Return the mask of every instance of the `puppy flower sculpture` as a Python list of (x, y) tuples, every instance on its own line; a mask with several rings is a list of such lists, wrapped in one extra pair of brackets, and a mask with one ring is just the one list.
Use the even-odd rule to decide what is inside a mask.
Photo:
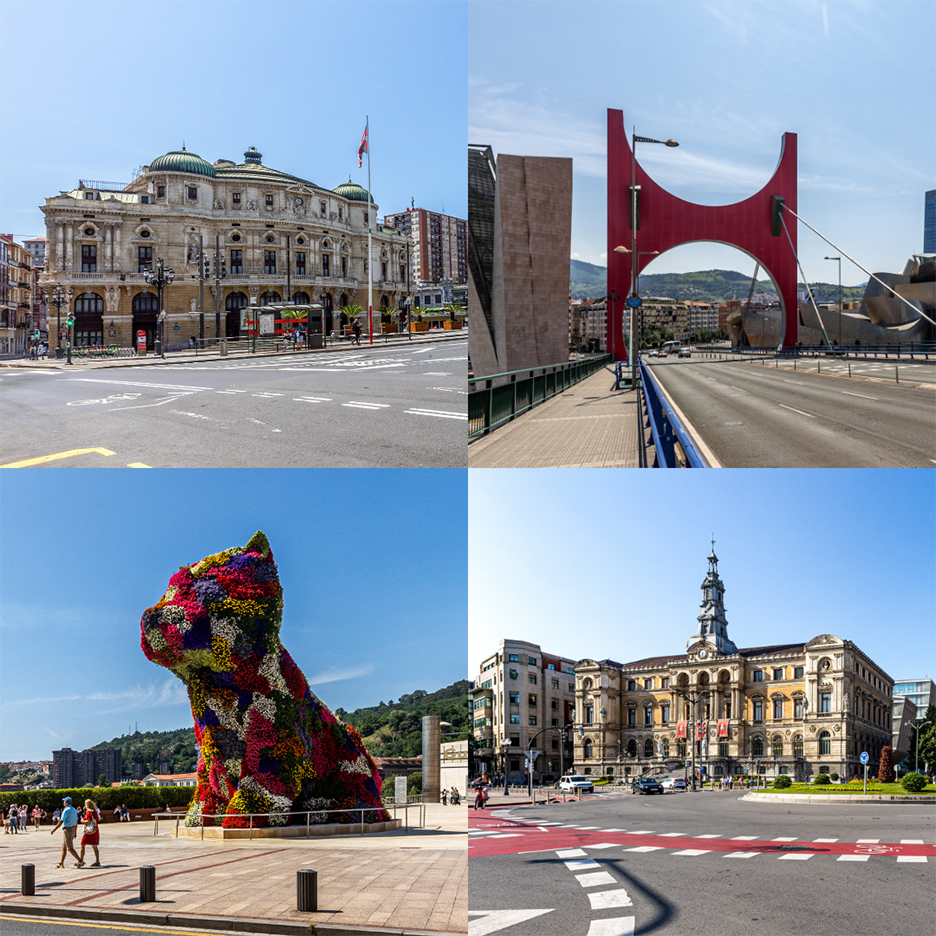
[(248, 827), (248, 814), (270, 814), (253, 818), (253, 827), (288, 824), (290, 812), (316, 811), (313, 822), (359, 822), (360, 812), (326, 814), (326, 810), (365, 809), (364, 822), (385, 821), (388, 817), (381, 804), (381, 779), (356, 730), (338, 720), (310, 690), (305, 678), (281, 643), (282, 591), (268, 539), (258, 531), (244, 547), (234, 547), (182, 568), (170, 579), (167, 593), (141, 616), (142, 648), (148, 659), (171, 670), (187, 686), (200, 751), (195, 795), (186, 819), (186, 825), (222, 825), (227, 828)]

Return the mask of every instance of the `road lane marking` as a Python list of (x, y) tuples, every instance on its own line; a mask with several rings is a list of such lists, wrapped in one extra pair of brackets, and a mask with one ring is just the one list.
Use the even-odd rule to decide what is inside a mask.
[(208, 416), (185, 411), (169, 411), (174, 414), (181, 415), (193, 418), (206, 420), (211, 421), (217, 421)]
[(297, 398), (293, 398), (293, 401), (300, 402), (328, 402), (332, 401), (332, 398), (323, 398), (308, 396), (304, 396)]
[(854, 392), (848, 391), (840, 391), (844, 394), (863, 398), (865, 399), (877, 401), (879, 398)]
[(363, 402), (352, 401), (352, 402), (340, 404), (343, 406), (351, 408), (359, 408), (367, 410), (378, 410), (382, 408), (388, 408), (390, 405), (385, 404), (361, 403)]
[(143, 463), (130, 463), (126, 466), (129, 468), (151, 468), (152, 466), (147, 465)]
[(744, 835), (738, 836), (732, 838), (731, 840), (736, 841), (740, 841), (744, 840), (748, 841), (752, 840), (756, 840), (759, 836), (753, 836)]
[(104, 448), (96, 447), (90, 448), (78, 449), (39, 457), (1, 465), (0, 468), (17, 468), (28, 467), (66, 458), (73, 457), (85, 454), (97, 453), (103, 456), (112, 456), (117, 453)]
[(817, 418), (815, 415), (807, 413), (785, 404), (780, 403), (779, 406), (795, 412), (801, 415), (806, 416), (810, 418)]
[(589, 887), (607, 884), (616, 884), (617, 882), (611, 874), (605, 871), (601, 871), (577, 875), (575, 879), (579, 882), (582, 887)]
[(729, 858), (751, 858), (761, 853), (757, 852), (746, 852), (738, 851), (736, 852), (729, 852), (724, 854), (724, 857)]
[(905, 863), (912, 862), (927, 863), (927, 856), (911, 856), (899, 855), (896, 859), (898, 863)]
[(272, 427), (265, 423), (259, 420), (249, 417), (246, 420), (268, 429), (273, 432), (282, 432), (282, 430), (277, 428)]
[(563, 862), (568, 869), (572, 871), (575, 871), (601, 868), (597, 861), (589, 858), (581, 858), (569, 860)]
[(186, 391), (204, 391), (214, 389), (210, 387), (180, 385), (113, 379), (83, 378), (64, 378), (71, 382), (87, 382), (127, 386)]
[(776, 842), (789, 842), (798, 841), (797, 837), (777, 837), (770, 840)]
[(924, 844), (924, 840), (914, 839), (900, 839), (901, 844)]
[[(709, 833), (693, 836), (695, 838), (722, 838), (722, 835), (718, 833)], [(790, 839), (791, 842), (796, 839)]]
[(868, 861), (871, 855), (852, 855), (844, 854), (837, 857), (837, 861)]
[(133, 410), (141, 408), (151, 408), (163, 405), (169, 402), (174, 402), (178, 400), (179, 396), (171, 396), (150, 404), (141, 404), (132, 406), (120, 407), (113, 407), (105, 412), (110, 413), (122, 411)]
[[(635, 916), (594, 920), (591, 921), (587, 936), (633, 936), (635, 929)], [(475, 936), (472, 932), (469, 936)]]
[(649, 852), (662, 849), (662, 846), (639, 846), (635, 847), (630, 847), (625, 849), (626, 851), (635, 852)]
[(633, 902), (627, 893), (626, 889), (620, 888), (607, 891), (592, 892), (587, 895), (590, 902), (592, 911), (612, 909), (623, 907), (633, 906)]
[(856, 840), (856, 844), (876, 844), (880, 842), (880, 838), (866, 839), (865, 838)]
[(618, 847), (620, 843), (597, 843), (588, 845), (585, 847), (592, 849), (604, 849), (609, 848)]
[(469, 936), (487, 936), (501, 930), (554, 911), (551, 909), (522, 910), (501, 910), (491, 911), (469, 910), (468, 915), (475, 918), (468, 921)]
[(738, 388), (732, 385), (729, 385), (731, 389), (733, 389), (743, 393), (748, 392), (742, 388)]
[(692, 856), (699, 856), (705, 854), (710, 854), (712, 850), (692, 849), (685, 849), (671, 853), (675, 855)]
[(815, 843), (832, 843), (837, 842), (840, 840), (837, 838), (819, 838), (812, 840)]
[(251, 396), (258, 398), (270, 398), (284, 396), (284, 393), (268, 392), (261, 392), (257, 393), (252, 393)]
[(564, 850), (559, 850), (556, 852), (557, 856), (562, 859), (587, 857), (587, 853), (581, 849), (568, 849)]
[(812, 857), (812, 854), (793, 853), (791, 854), (787, 854), (779, 855), (778, 858), (780, 860), (806, 860)]

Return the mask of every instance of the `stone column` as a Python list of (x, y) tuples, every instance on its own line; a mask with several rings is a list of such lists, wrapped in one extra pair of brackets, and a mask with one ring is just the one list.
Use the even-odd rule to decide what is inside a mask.
[(436, 715), (423, 716), (422, 723), (422, 789), (423, 801), (429, 803), (436, 803), (440, 802), (441, 782), (440, 772), (441, 768), (441, 754), (440, 749), (441, 735), (440, 716)]
[(66, 236), (65, 259), (64, 269), (71, 272), (74, 268), (74, 228), (72, 223), (68, 221), (67, 225)]
[(119, 225), (114, 228), (114, 236), (115, 240), (114, 245), (114, 267), (113, 272), (122, 273), (121, 252), (121, 229)]
[(56, 228), (56, 269), (59, 273), (64, 270), (64, 222), (58, 218), (55, 222)]

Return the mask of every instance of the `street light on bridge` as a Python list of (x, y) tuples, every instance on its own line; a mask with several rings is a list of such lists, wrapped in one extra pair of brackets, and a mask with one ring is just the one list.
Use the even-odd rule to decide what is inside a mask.
[(842, 296), (841, 273), (841, 257), (835, 257), (825, 256), (824, 259), (836, 261), (838, 262), (838, 278), (839, 282), (838, 295), (838, 344), (842, 343), (841, 325), (842, 311)]

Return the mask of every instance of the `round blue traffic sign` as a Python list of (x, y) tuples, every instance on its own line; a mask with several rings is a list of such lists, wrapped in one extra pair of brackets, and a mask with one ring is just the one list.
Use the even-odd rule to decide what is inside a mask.
[(860, 756), (860, 760), (862, 764), (866, 765), (869, 761), (869, 756), (867, 752), (862, 752)]
[(642, 304), (642, 299), (638, 296), (629, 296), (625, 301), (627, 306), (631, 308), (639, 308)]

